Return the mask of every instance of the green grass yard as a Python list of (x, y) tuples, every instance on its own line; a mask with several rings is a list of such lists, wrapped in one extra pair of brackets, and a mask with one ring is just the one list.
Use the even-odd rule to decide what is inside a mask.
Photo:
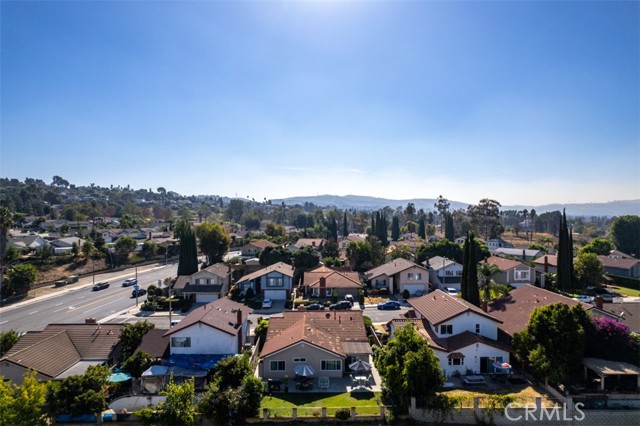
[(327, 407), (327, 416), (333, 417), (337, 409), (355, 407), (357, 415), (378, 415), (381, 396), (380, 392), (353, 392), (351, 393), (330, 394), (326, 393), (281, 393), (270, 396), (265, 396), (262, 401), (261, 408), (268, 408), (270, 417), (291, 417), (292, 408), (298, 407), (298, 417), (321, 417), (321, 407)]
[(609, 288), (625, 296), (636, 297), (640, 297), (640, 290), (638, 290), (630, 288), (617, 286), (609, 286)]

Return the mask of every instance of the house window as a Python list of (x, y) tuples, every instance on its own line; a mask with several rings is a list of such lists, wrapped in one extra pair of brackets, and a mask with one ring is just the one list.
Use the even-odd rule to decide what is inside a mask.
[(181, 347), (191, 347), (191, 342), (190, 337), (172, 337), (171, 340), (171, 346), (176, 348)]
[(445, 273), (446, 276), (452, 276), (454, 275), (454, 271), (450, 270), (446, 270)]
[(324, 371), (340, 371), (342, 368), (342, 364), (341, 360), (322, 360), (321, 363), (321, 370)]
[(460, 270), (456, 270), (458, 271), (454, 271), (456, 272), (456, 276), (462, 276), (462, 271)]
[(387, 285), (387, 280), (385, 279), (377, 279), (379, 280), (375, 280), (375, 286), (378, 287), (386, 287)]
[(294, 363), (302, 363), (306, 362), (306, 357), (294, 357), (293, 360)]
[(268, 278), (267, 281), (267, 287), (283, 287), (283, 280), (280, 276), (280, 278)]
[(480, 324), (476, 324), (475, 327), (475, 332), (476, 334), (480, 334)]
[(285, 371), (286, 366), (285, 365), (285, 361), (284, 361), (272, 360), (274, 361), (270, 361), (270, 371)]
[(197, 279), (196, 280), (196, 284), (201, 285), (201, 284), (205, 284), (205, 279), (199, 278)]
[(453, 366), (460, 365), (464, 365), (464, 359), (462, 358), (449, 358), (448, 360), (448, 364)]
[(529, 280), (530, 276), (530, 271), (528, 270), (520, 270), (522, 271), (517, 270), (515, 271), (514, 272), (514, 279), (517, 280)]
[(440, 326), (440, 334), (453, 334), (452, 329), (452, 325), (448, 325), (444, 324)]
[(421, 273), (408, 273), (408, 280), (411, 281), (416, 280), (420, 280), (421, 278)]

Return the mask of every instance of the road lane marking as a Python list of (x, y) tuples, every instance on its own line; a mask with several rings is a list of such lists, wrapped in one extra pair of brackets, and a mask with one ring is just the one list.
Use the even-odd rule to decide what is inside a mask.
[(0, 326), (1, 325), (9, 322), (7, 321), (2, 321), (4, 322), (0, 322)]
[(57, 310), (52, 311), (54, 312), (54, 313), (68, 309), (74, 308), (72, 307), (65, 307)]
[[(54, 306), (59, 306), (63, 304), (64, 303), (59, 303)], [(54, 312), (56, 312), (55, 310)]]
[(86, 311), (83, 312), (88, 313), (93, 311), (97, 309), (103, 308), (103, 307), (112, 303), (118, 302), (122, 302), (121, 301), (120, 299), (116, 299), (110, 302), (101, 304), (101, 305)]
[(34, 311), (29, 313), (27, 314), (30, 315), (40, 312), (38, 311)]

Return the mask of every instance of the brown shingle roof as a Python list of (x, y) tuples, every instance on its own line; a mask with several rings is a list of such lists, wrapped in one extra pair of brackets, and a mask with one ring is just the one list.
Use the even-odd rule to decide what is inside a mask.
[(402, 258), (398, 258), (376, 268), (369, 270), (364, 274), (370, 279), (383, 275), (392, 276), (407, 269), (414, 267), (417, 267), (426, 271), (428, 271), (424, 267)]
[(547, 260), (547, 262), (549, 266), (557, 267), (557, 255), (544, 255), (540, 257), (533, 260), (533, 263), (541, 265), (545, 265), (545, 257)]
[(186, 276), (184, 275), (182, 276), (178, 276), (172, 288), (177, 291), (183, 290), (190, 280), (190, 276)]
[(431, 324), (435, 326), (454, 317), (470, 311), (493, 320), (497, 322), (501, 322), (501, 320), (485, 312), (480, 308), (460, 298), (452, 296), (440, 290), (436, 290), (424, 296), (409, 299), (408, 303), (418, 312)]
[(21, 366), (38, 371), (47, 376), (54, 377), (66, 370), (81, 360), (108, 360), (119, 341), (124, 324), (50, 324), (43, 331), (35, 332), (29, 332), (21, 337), (19, 341), (7, 352), (3, 358)]
[(279, 262), (272, 265), (266, 267), (250, 274), (244, 276), (237, 282), (244, 282), (253, 280), (274, 271), (280, 272), (282, 274), (293, 278), (294, 272), (293, 266), (287, 264), (283, 262)]
[(211, 273), (215, 275), (220, 277), (225, 278), (229, 275), (230, 271), (230, 270), (229, 266), (224, 264), (220, 262), (213, 265), (211, 265), (204, 269), (203, 270)]
[(263, 250), (268, 247), (274, 247), (272, 248), (278, 247), (278, 246), (270, 241), (262, 239), (258, 240), (252, 241), (246, 245), (244, 246), (252, 245), (262, 250)]
[(620, 303), (603, 304), (603, 310), (618, 317), (623, 322), (635, 333), (640, 333), (640, 303), (636, 302), (624, 302)]
[(324, 244), (325, 240), (323, 239), (303, 238), (299, 238), (295, 244), (296, 247), (312, 246), (316, 248), (320, 247)]
[(361, 311), (328, 312), (290, 311), (285, 311), (282, 317), (271, 317), (266, 340), (261, 354), (262, 358), (292, 345), (303, 341), (342, 356), (346, 355), (342, 346), (342, 342), (368, 342)]
[(493, 264), (497, 266), (502, 272), (521, 266), (527, 266), (520, 262), (496, 256), (492, 256), (485, 259), (485, 262), (489, 264)]
[(349, 288), (360, 289), (362, 286), (359, 280), (359, 276), (357, 272), (339, 272), (335, 271), (327, 272), (322, 272), (313, 271), (304, 273), (304, 278), (305, 286), (312, 287), (319, 287), (321, 278), (324, 276), (327, 288)]
[(229, 334), (235, 336), (242, 325), (237, 323), (237, 311), (240, 310), (242, 315), (242, 321), (244, 322), (248, 316), (253, 310), (242, 304), (233, 301), (227, 298), (222, 298), (196, 309), (184, 318), (173, 328), (169, 331), (165, 332), (163, 336), (168, 336), (176, 332), (187, 328), (197, 323), (201, 323)]
[(169, 339), (163, 336), (167, 331), (167, 329), (159, 329), (155, 328), (149, 330), (144, 336), (139, 346), (136, 350), (136, 352), (143, 351), (153, 357), (158, 358), (168, 357), (169, 353)]
[[(507, 334), (511, 336), (516, 332), (522, 331), (527, 327), (531, 314), (535, 308), (549, 305), (557, 303), (564, 303), (570, 307), (581, 303), (570, 298), (544, 289), (527, 284), (519, 288), (512, 290), (506, 295), (492, 301), (489, 305), (488, 313), (504, 322), (498, 326), (502, 330)], [(592, 305), (582, 304), (585, 309), (591, 309)]]
[(636, 266), (640, 261), (640, 260), (631, 258), (614, 258), (606, 256), (599, 255), (598, 258), (602, 263), (604, 267), (612, 268), (625, 269), (630, 269)]

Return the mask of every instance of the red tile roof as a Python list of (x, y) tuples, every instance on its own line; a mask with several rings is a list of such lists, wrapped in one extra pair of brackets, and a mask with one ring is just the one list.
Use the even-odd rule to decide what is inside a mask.
[(500, 323), (501, 320), (485, 312), (481, 309), (463, 299), (449, 295), (449, 294), (440, 290), (436, 290), (424, 296), (409, 299), (408, 303), (430, 323), (435, 326), (450, 319), (458, 316), (466, 312), (473, 312), (479, 315), (486, 317)]
[(266, 340), (261, 354), (262, 358), (300, 342), (308, 343), (342, 356), (346, 355), (342, 343), (353, 342), (368, 343), (363, 318), (362, 311), (343, 311), (321, 312), (297, 311), (285, 311), (282, 317), (271, 317)]
[(242, 322), (244, 322), (253, 311), (252, 309), (242, 304), (233, 301), (225, 297), (212, 302), (194, 310), (170, 330), (164, 333), (165, 337), (199, 323), (204, 324), (224, 332), (233, 336), (237, 335), (239, 329), (243, 325), (237, 321), (239, 309), (241, 313)]

